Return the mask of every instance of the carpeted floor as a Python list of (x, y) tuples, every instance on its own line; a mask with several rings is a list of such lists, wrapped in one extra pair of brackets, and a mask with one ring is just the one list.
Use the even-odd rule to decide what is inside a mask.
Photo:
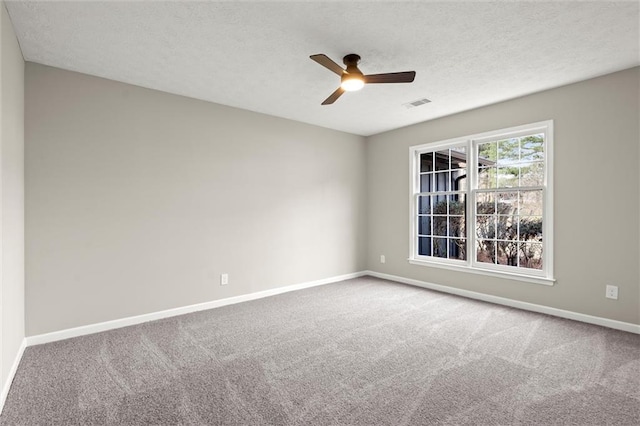
[(145, 324), (44, 345), (27, 347), (0, 420), (0, 425), (131, 425), (142, 424), (165, 425), (434, 425), (438, 424), (493, 425), (640, 425), (640, 336), (633, 334), (494, 305), (373, 278), (365, 277)]

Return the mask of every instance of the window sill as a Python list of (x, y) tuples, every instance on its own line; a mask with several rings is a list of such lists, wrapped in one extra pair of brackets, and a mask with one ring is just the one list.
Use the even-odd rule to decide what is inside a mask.
[(555, 282), (555, 279), (551, 278), (531, 276), (506, 272), (496, 271), (484, 269), (474, 268), (467, 266), (452, 265), (409, 258), (408, 260), (410, 264), (424, 266), (432, 267), (474, 274), (514, 280), (549, 286), (553, 286)]

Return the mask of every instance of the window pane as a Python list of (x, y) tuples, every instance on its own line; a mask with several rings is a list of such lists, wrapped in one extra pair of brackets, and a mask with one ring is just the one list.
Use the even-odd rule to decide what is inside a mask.
[(450, 173), (447, 171), (443, 172), (435, 172), (434, 177), (433, 185), (431, 191), (435, 192), (446, 191), (450, 191)]
[(493, 193), (476, 193), (476, 210), (477, 214), (491, 214), (495, 213), (495, 197)]
[(520, 217), (519, 222), (519, 240), (523, 242), (529, 241), (533, 241), (540, 242), (542, 239), (542, 223), (543, 225), (542, 217), (528, 216)]
[(511, 216), (499, 216), (497, 222), (497, 239), (508, 240), (516, 240), (518, 235), (517, 234), (518, 230), (517, 226), (518, 224), (516, 218)]
[(542, 269), (543, 265), (542, 256), (542, 243), (519, 243), (519, 266), (524, 268), (537, 269)]
[(431, 238), (429, 237), (419, 237), (418, 240), (418, 254), (421, 255), (427, 256), (431, 256)]
[(542, 186), (544, 182), (544, 164), (540, 162), (535, 163), (522, 163), (519, 168), (520, 180), (520, 186)]
[(539, 160), (544, 160), (544, 134), (538, 134), (521, 138), (521, 157), (522, 161)]
[(511, 266), (518, 266), (518, 243), (515, 241), (497, 241), (497, 263), (499, 264)]
[(418, 199), (418, 213), (421, 214), (430, 214), (431, 212), (430, 197), (428, 196), (419, 196)]
[(447, 195), (435, 195), (431, 197), (433, 198), (433, 213), (435, 214), (446, 215), (448, 211)]
[(456, 237), (466, 237), (465, 221), (464, 217), (460, 216), (453, 216), (449, 218), (449, 236)]
[(429, 174), (424, 174), (420, 175), (420, 192), (431, 192), (433, 187), (434, 177), (435, 176), (431, 173), (427, 173)]
[(450, 244), (449, 249), (449, 258), (455, 259), (466, 260), (466, 239), (462, 239), (452, 238), (449, 243)]
[(478, 262), (489, 263), (495, 263), (495, 242), (492, 240), (477, 240), (476, 255), (476, 259)]
[(443, 258), (447, 258), (447, 239), (445, 238), (433, 238), (433, 256)]
[(520, 191), (519, 204), (519, 214), (522, 216), (542, 216), (543, 212), (543, 197), (542, 190), (533, 190), (531, 191)]
[(467, 178), (467, 169), (461, 169), (456, 171), (452, 172), (453, 186), (453, 190), (458, 191), (466, 191), (468, 188), (468, 184), (469, 180)]
[(465, 194), (453, 194), (449, 196), (449, 214), (454, 215), (459, 215), (461, 216), (465, 214)]
[(483, 189), (489, 189), (497, 187), (497, 167), (481, 167), (478, 172), (478, 188)]
[(519, 140), (516, 138), (509, 139), (503, 140), (498, 141), (498, 152), (497, 156), (499, 165), (511, 165), (519, 161)]
[(518, 194), (517, 190), (512, 192), (501, 192), (496, 194), (497, 201), (496, 206), (497, 213), (503, 215), (507, 215), (516, 214), (518, 207)]
[(418, 233), (421, 235), (431, 235), (431, 217), (429, 216), (420, 216), (418, 219)]
[(440, 171), (450, 170), (450, 164), (449, 149), (445, 150), (439, 151), (435, 153), (435, 170)]
[(433, 155), (430, 151), (429, 153), (424, 153), (420, 155), (420, 171), (423, 172), (433, 171)]
[(487, 143), (478, 144), (478, 156), (479, 166), (488, 165), (492, 165), (496, 163), (497, 159), (497, 142), (489, 142)]
[(467, 169), (458, 169), (451, 172), (451, 186), (453, 191), (463, 191), (467, 189)]
[(478, 239), (490, 239), (495, 238), (496, 224), (496, 215), (479, 215), (476, 219), (476, 234)]
[[(462, 160), (458, 159), (452, 157), (451, 162), (451, 169), (454, 170), (462, 170), (466, 169), (466, 159)], [(459, 173), (457, 176), (464, 174), (466, 175), (466, 173)]]
[(453, 170), (458, 169), (462, 169), (466, 168), (468, 159), (467, 158), (466, 147), (457, 147), (451, 149), (450, 153), (451, 159), (451, 169)]
[(439, 236), (447, 236), (447, 217), (445, 216), (434, 216), (433, 219), (433, 234)]
[(506, 188), (517, 187), (519, 184), (519, 178), (520, 170), (518, 166), (502, 167), (498, 168), (497, 175), (497, 187), (502, 188)]

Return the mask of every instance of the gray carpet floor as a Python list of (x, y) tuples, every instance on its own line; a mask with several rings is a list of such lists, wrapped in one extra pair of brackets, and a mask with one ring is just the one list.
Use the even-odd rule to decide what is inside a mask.
[(197, 313), (28, 348), (24, 354), (0, 420), (1, 425), (209, 425), (512, 425), (640, 425), (640, 336), (624, 332), (495, 305), (372, 278), (365, 277)]

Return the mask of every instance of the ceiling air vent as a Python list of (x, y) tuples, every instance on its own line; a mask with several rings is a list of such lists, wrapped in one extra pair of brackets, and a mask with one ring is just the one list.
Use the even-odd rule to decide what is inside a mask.
[(419, 99), (414, 101), (403, 104), (407, 109), (414, 108), (431, 102), (429, 99), (425, 98), (421, 99)]

